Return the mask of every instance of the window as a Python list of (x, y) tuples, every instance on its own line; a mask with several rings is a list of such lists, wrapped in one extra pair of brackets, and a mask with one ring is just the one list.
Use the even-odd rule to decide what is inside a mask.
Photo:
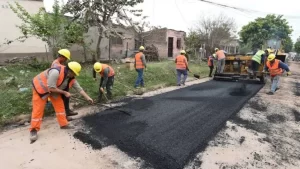
[(177, 38), (177, 49), (181, 49), (181, 38)]
[[(122, 45), (123, 43), (123, 42), (122, 38), (117, 35), (113, 36), (115, 37), (111, 37), (111, 44), (114, 45)], [(118, 34), (122, 35), (122, 33), (118, 32)]]

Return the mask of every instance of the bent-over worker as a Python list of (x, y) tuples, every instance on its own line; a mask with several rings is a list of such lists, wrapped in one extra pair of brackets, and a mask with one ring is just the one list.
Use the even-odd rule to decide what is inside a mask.
[(139, 86), (144, 87), (144, 77), (143, 79), (144, 70), (147, 70), (146, 59), (144, 53), (143, 53), (145, 49), (144, 46), (140, 46), (139, 51), (135, 56), (135, 60), (134, 65), (136, 72), (137, 70), (138, 76), (135, 83), (134, 88), (138, 88)]
[(279, 83), (280, 77), (282, 74), (284, 69), (287, 73), (287, 75), (291, 75), (290, 69), (289, 69), (288, 65), (281, 61), (277, 59), (274, 59), (277, 57), (274, 54), (270, 54), (267, 59), (268, 60), (265, 67), (264, 71), (269, 71), (271, 78), (271, 91), (266, 94), (273, 95), (274, 95), (275, 91), (277, 91), (279, 88)]
[[(177, 77), (177, 86), (185, 85), (185, 81), (186, 81), (188, 75), (187, 71), (189, 71), (188, 66), (187, 58), (185, 56), (186, 53), (185, 50), (181, 50), (180, 53), (181, 54), (177, 56), (175, 60), (176, 65)], [(181, 83), (181, 76), (183, 75), (185, 76), (183, 78)]]
[(48, 69), (42, 72), (33, 78), (33, 83), (32, 81), (33, 86), (32, 107), (31, 123), (30, 132), (30, 139), (32, 142), (37, 140), (37, 133), (40, 129), (44, 112), (45, 106), (48, 98), (50, 97), (56, 114), (57, 119), (61, 129), (71, 129), (75, 127), (69, 125), (67, 120), (63, 101), (61, 95), (64, 95), (69, 98), (72, 95), (68, 92), (63, 90), (64, 88), (69, 87), (69, 88), (74, 87), (85, 99), (91, 103), (93, 103), (93, 101), (85, 92), (80, 86), (78, 82), (76, 81), (75, 76), (78, 76), (81, 70), (81, 65), (76, 62), (69, 62), (67, 66), (62, 66)]
[(115, 73), (113, 68), (110, 66), (106, 64), (102, 64), (98, 62), (97, 61), (94, 65), (93, 77), (96, 81), (96, 73), (99, 73), (101, 77), (100, 83), (99, 90), (98, 102), (101, 102), (102, 96), (104, 93), (104, 89), (106, 89), (107, 93), (107, 98), (110, 99), (112, 98), (112, 89), (114, 82), (114, 77)]
[(216, 54), (215, 52), (218, 62), (217, 69), (217, 73), (223, 73), (225, 65), (225, 56), (226, 58), (224, 50), (220, 50), (217, 48), (215, 48), (215, 50)]

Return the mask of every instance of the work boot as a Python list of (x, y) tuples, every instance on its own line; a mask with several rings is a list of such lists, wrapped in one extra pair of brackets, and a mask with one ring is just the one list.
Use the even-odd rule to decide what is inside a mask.
[(72, 121), (73, 119), (74, 118), (68, 116), (66, 117), (68, 121)]
[(75, 126), (69, 124), (65, 126), (62, 126), (59, 128), (64, 129), (75, 129)]
[(36, 129), (32, 129), (30, 132), (30, 141), (33, 142), (34, 142), (38, 139), (37, 134), (37, 130)]
[(278, 86), (275, 90), (276, 91), (280, 89)]
[(270, 91), (271, 92), (266, 93), (269, 95), (274, 95), (274, 93)]
[(71, 110), (70, 110), (66, 112), (66, 115), (69, 116), (73, 116), (78, 115), (78, 113)]

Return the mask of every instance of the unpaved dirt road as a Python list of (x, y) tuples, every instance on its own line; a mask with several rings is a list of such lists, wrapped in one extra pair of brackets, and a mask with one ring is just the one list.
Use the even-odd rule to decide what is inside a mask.
[[(237, 116), (227, 122), (225, 128), (220, 131), (205, 150), (199, 153), (209, 135), (214, 134), (209, 131), (217, 131), (222, 123), (232, 114), (239, 109), (238, 106), (251, 97), (251, 92), (240, 97), (234, 90), (237, 85), (225, 82), (228, 87), (225, 91), (214, 88), (207, 84), (219, 84), (215, 82), (210, 82), (188, 87), (171, 92), (130, 102), (132, 104), (125, 106), (124, 110), (131, 110), (132, 116), (125, 115), (115, 111), (106, 111), (91, 115), (73, 122), (79, 130), (71, 131), (60, 130), (53, 118), (46, 119), (39, 134), (39, 140), (33, 144), (29, 144), (28, 134), (28, 127), (15, 129), (0, 134), (0, 169), (47, 168), (89, 168), (94, 169), (105, 168), (146, 168), (152, 166), (156, 168), (201, 168), (205, 169), (234, 168), (297, 168), (300, 164), (299, 144), (300, 134), (299, 127), (300, 115), (298, 111), (300, 102), (296, 100), (300, 93), (298, 86), (300, 72), (296, 64), (291, 65), (294, 76), (282, 78), (282, 87), (273, 97), (265, 94), (269, 87), (269, 83), (254, 97), (244, 107)], [(138, 107), (146, 103), (146, 110), (133, 111), (130, 106), (135, 103)], [(83, 116), (95, 109), (95, 107), (89, 107), (81, 110)], [(248, 85), (249, 89), (259, 90), (259, 85)], [(160, 90), (147, 95), (149, 96), (159, 94)], [(177, 87), (172, 87), (161, 91), (171, 91)], [(205, 81), (207, 79), (189, 83), (193, 84)], [(92, 147), (84, 144), (80, 141), (90, 143)], [(223, 108), (217, 113), (218, 106)], [(228, 108), (221, 101), (227, 102)], [(160, 100), (167, 100), (163, 103), (159, 103)], [(179, 97), (185, 98), (181, 102)], [(202, 86), (208, 90), (202, 90)], [(183, 92), (188, 90), (190, 94)], [(181, 112), (182, 108), (187, 112)], [(229, 95), (232, 100), (228, 100)]]

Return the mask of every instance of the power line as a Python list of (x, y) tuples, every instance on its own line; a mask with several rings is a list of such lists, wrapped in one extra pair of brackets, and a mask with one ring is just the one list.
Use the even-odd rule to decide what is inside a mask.
[[(248, 12), (248, 14), (251, 13), (253, 14), (254, 13), (268, 14), (267, 12), (257, 11), (258, 10), (249, 9), (238, 7), (228, 5), (214, 2), (206, 0), (197, 0), (199, 1), (207, 3), (212, 5), (217, 6), (224, 8), (228, 8), (240, 11), (246, 13)], [(294, 16), (281, 14), (275, 13), (273, 13), (271, 14), (282, 15), (289, 19), (300, 19), (300, 16)]]

